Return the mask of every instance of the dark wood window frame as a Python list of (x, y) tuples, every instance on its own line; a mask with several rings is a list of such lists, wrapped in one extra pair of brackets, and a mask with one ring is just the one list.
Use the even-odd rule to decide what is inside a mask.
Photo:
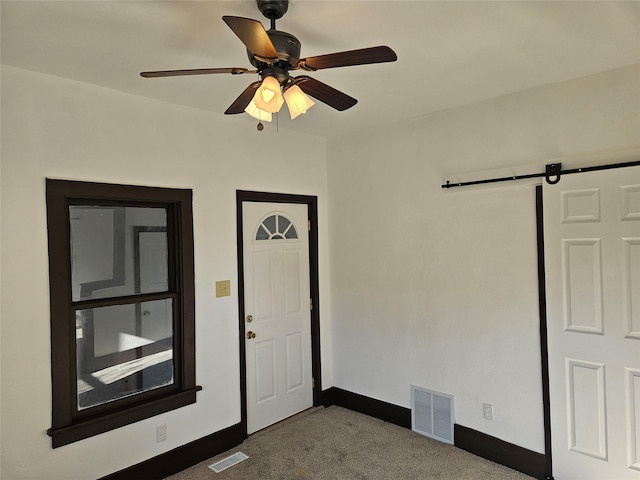
[[(195, 382), (195, 310), (192, 191), (187, 189), (177, 189), (46, 179), (46, 186), (50, 292), (52, 384), (52, 426), (47, 432), (52, 438), (52, 447), (56, 448), (196, 402), (196, 392), (202, 389)], [(78, 411), (77, 403), (75, 310), (81, 302), (72, 301), (69, 205), (104, 205), (166, 208), (168, 216), (168, 242), (173, 253), (170, 257), (170, 286), (174, 300), (174, 338), (173, 342), (174, 382), (168, 386), (144, 392), (105, 404)], [(139, 300), (153, 300), (157, 293), (122, 297), (127, 304)], [(87, 306), (101, 306), (101, 301), (90, 301)]]

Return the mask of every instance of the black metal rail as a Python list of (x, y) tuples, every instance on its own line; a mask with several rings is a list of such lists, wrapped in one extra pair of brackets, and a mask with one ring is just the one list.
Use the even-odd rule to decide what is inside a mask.
[(546, 181), (550, 184), (554, 184), (558, 183), (563, 175), (610, 169), (634, 166), (640, 166), (640, 161), (627, 162), (595, 166), (570, 169), (566, 170), (562, 170), (562, 163), (557, 163), (547, 164), (545, 172), (521, 175), (517, 175), (464, 182), (452, 183), (449, 181), (442, 185), (442, 188), (451, 188), (509, 181), (525, 179), (545, 177)]

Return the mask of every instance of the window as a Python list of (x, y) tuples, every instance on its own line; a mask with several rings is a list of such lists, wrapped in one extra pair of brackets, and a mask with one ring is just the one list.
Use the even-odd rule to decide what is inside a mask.
[(52, 368), (52, 427), (48, 431), (54, 448), (196, 402), (195, 367), (194, 271), (191, 190), (185, 190), (53, 180), (47, 179), (47, 214), (49, 245)]
[(255, 237), (256, 240), (272, 240), (297, 239), (298, 237), (296, 229), (292, 222), (285, 216), (281, 214), (272, 214), (263, 220), (258, 227)]

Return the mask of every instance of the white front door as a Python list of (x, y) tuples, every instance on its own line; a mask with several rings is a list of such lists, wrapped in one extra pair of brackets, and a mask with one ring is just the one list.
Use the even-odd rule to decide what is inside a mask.
[(252, 433), (312, 406), (313, 396), (311, 353), (311, 332), (308, 221), (307, 204), (243, 202), (243, 243), (245, 306), (247, 409), (247, 432)]
[(598, 479), (615, 480), (640, 479), (640, 166), (563, 176), (557, 185), (543, 185), (545, 251), (553, 473), (557, 480), (577, 479), (581, 480)]

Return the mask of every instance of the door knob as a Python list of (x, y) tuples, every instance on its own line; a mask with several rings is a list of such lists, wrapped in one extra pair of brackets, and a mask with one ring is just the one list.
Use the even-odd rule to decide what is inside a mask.
[(256, 337), (256, 334), (254, 332), (250, 331), (248, 331), (246, 335), (247, 339), (252, 339)]
[(251, 323), (253, 321), (253, 317), (252, 315), (248, 315), (246, 318), (247, 323)]

